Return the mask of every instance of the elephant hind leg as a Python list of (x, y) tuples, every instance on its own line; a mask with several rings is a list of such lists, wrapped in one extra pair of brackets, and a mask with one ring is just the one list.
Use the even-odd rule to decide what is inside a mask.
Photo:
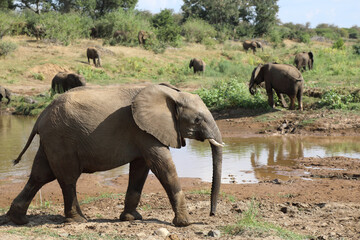
[(16, 224), (21, 225), (28, 223), (28, 220), (26, 216), (26, 213), (31, 202), (34, 197), (41, 187), (47, 183), (53, 181), (55, 177), (50, 167), (46, 156), (44, 152), (41, 143), (34, 160), (30, 177), (27, 183), (24, 188), (20, 193), (13, 201), (7, 215), (10, 220)]
[(85, 222), (87, 221), (85, 217), (82, 213), (77, 199), (76, 188), (76, 181), (73, 183), (67, 184), (63, 182), (59, 181), (59, 183), (61, 187), (64, 199), (64, 203), (65, 207), (64, 211), (66, 220), (66, 222)]
[(290, 108), (288, 109), (293, 110), (295, 109), (295, 95), (291, 95), (290, 97), (289, 95), (290, 101)]
[(141, 214), (136, 211), (138, 205), (140, 200), (142, 190), (147, 177), (148, 176), (149, 168), (143, 159), (137, 159), (131, 162), (130, 161), (129, 181), (127, 191), (125, 199), (125, 206), (123, 211), (120, 216), (120, 220), (123, 221), (141, 220), (142, 218)]
[(302, 90), (299, 90), (297, 93), (298, 107), (301, 112), (303, 109), (302, 98), (302, 94), (303, 96)]

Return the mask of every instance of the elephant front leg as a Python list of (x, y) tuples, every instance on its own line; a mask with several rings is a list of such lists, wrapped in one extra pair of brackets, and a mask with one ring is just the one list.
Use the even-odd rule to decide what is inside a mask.
[(166, 147), (161, 154), (159, 153), (152, 157), (149, 161), (150, 168), (159, 180), (166, 192), (168, 196), (174, 212), (175, 216), (173, 220), (173, 224), (178, 227), (190, 225), (189, 217), (186, 206), (185, 195), (181, 189), (180, 182), (178, 178), (175, 166), (171, 157), (170, 152)]
[(283, 107), (285, 108), (289, 107), (288, 106), (283, 96), (284, 95), (276, 91), (278, 97), (281, 101)]
[(128, 187), (125, 199), (125, 206), (123, 211), (120, 216), (120, 220), (123, 221), (141, 220), (142, 218), (141, 214), (136, 211), (138, 205), (140, 200), (142, 190), (145, 182), (148, 175), (149, 169), (144, 160), (137, 159), (139, 160), (133, 160), (130, 164), (129, 179)]

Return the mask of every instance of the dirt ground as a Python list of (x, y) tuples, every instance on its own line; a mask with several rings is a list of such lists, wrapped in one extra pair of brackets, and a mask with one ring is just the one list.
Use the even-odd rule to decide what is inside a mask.
[[(8, 221), (5, 214), (12, 201), (21, 190), (27, 180), (27, 176), (0, 179), (0, 239), (57, 239), (62, 238), (101, 239), (210, 239), (214, 238), (227, 239), (292, 239), (287, 235), (280, 235), (275, 229), (267, 231), (251, 228), (240, 229), (235, 235), (226, 234), (225, 227), (235, 225), (249, 209), (257, 209), (258, 220), (275, 225), (303, 236), (309, 239), (360, 239), (360, 160), (342, 157), (329, 157), (327, 158), (305, 158), (297, 159), (297, 164), (291, 169), (277, 167), (278, 171), (290, 170), (295, 174), (287, 181), (264, 179), (255, 184), (222, 184), (221, 193), (216, 216), (209, 217), (210, 205), (210, 183), (202, 182), (198, 179), (181, 178), (181, 183), (186, 195), (187, 203), (192, 222), (191, 226), (180, 228), (175, 227), (171, 224), (174, 215), (165, 192), (156, 178), (151, 174), (145, 185), (139, 209), (144, 219), (132, 222), (119, 222), (119, 216), (122, 212), (128, 176), (119, 176), (113, 179), (105, 179), (98, 175), (83, 174), (78, 182), (78, 197), (81, 202), (82, 211), (88, 219), (88, 223), (64, 223), (62, 196), (58, 183), (53, 182), (43, 187), (40, 193), (36, 195), (28, 212), (30, 223), (20, 228)], [(284, 109), (264, 114), (260, 111), (237, 109), (213, 114), (224, 137), (279, 135), (283, 134), (331, 136), (347, 135), (360, 136), (360, 118), (357, 114), (325, 110), (288, 111)], [(167, 238), (164, 232), (159, 230), (164, 227), (169, 232)], [(19, 95), (24, 90), (19, 86)], [(304, 178), (305, 174), (311, 178)]]

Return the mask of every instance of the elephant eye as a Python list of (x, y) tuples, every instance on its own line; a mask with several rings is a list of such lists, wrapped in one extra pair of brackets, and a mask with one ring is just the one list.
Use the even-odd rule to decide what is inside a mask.
[(199, 117), (196, 117), (194, 121), (195, 124), (200, 124), (201, 123), (203, 119)]

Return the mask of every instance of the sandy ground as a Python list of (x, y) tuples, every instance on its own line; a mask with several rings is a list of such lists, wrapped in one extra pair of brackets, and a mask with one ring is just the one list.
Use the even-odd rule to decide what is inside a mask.
[[(0, 180), (0, 239), (57, 239), (61, 238), (98, 239), (208, 239), (216, 238), (225, 239), (292, 239), (287, 235), (281, 235), (275, 230), (268, 231), (251, 228), (244, 228), (234, 231), (232, 235), (225, 233), (226, 226), (233, 226), (242, 218), (248, 209), (256, 209), (259, 221), (269, 223), (311, 239), (360, 239), (360, 160), (342, 157), (330, 157), (328, 158), (304, 158), (296, 160), (297, 164), (291, 169), (277, 167), (279, 171), (290, 170), (295, 174), (287, 181), (265, 179), (255, 184), (222, 184), (221, 195), (216, 216), (210, 217), (210, 184), (202, 182), (198, 179), (181, 178), (182, 187), (185, 192), (188, 208), (192, 221), (191, 226), (180, 228), (175, 227), (171, 224), (174, 215), (165, 192), (156, 178), (151, 175), (147, 180), (139, 208), (144, 220), (131, 222), (119, 222), (119, 216), (122, 210), (127, 184), (127, 176), (119, 176), (114, 179), (104, 179), (97, 175), (83, 174), (79, 180), (77, 190), (83, 213), (88, 219), (88, 223), (64, 223), (62, 196), (58, 183), (53, 182), (43, 187), (40, 194), (36, 195), (28, 212), (30, 223), (20, 228), (7, 220), (5, 214), (12, 201), (21, 190), (27, 181), (27, 176)], [(360, 136), (360, 118), (357, 114), (325, 110), (318, 111), (306, 110), (302, 112), (282, 110), (264, 114), (259, 111), (238, 109), (214, 114), (221, 131), (224, 137), (277, 135), (288, 134), (332, 136), (341, 135)], [(169, 232), (167, 237), (159, 230), (164, 227)], [(221, 237), (211, 237), (219, 233)]]

